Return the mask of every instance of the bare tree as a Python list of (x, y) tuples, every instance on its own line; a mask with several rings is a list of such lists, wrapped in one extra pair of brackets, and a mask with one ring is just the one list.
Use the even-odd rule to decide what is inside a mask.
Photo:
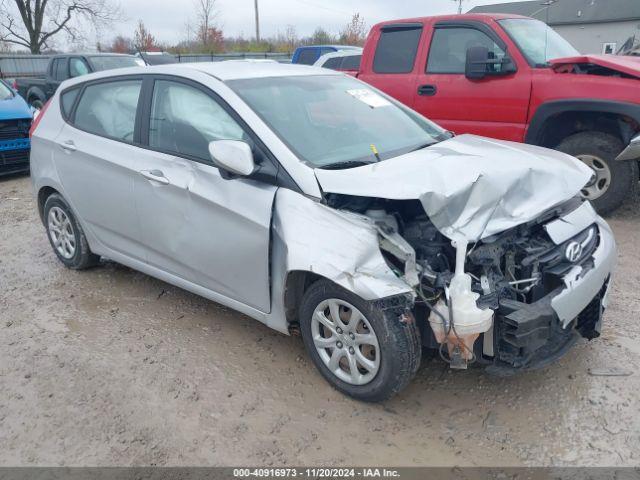
[(83, 20), (102, 25), (107, 24), (121, 17), (120, 8), (109, 0), (0, 0), (0, 40), (9, 43), (25, 47), (35, 54), (40, 53), (42, 49), (47, 48), (55, 35), (65, 32), (73, 41), (77, 41), (82, 32), (75, 20)]
[(146, 28), (142, 20), (138, 20), (138, 25), (136, 29), (134, 34), (133, 45), (134, 49), (141, 52), (152, 51), (156, 49), (156, 42), (155, 38)]
[(340, 42), (349, 45), (363, 45), (367, 35), (367, 28), (364, 20), (359, 13), (355, 13), (352, 17), (351, 21), (346, 25), (340, 33)]
[(205, 45), (209, 45), (209, 35), (214, 27), (214, 21), (216, 16), (215, 7), (215, 0), (195, 0), (196, 12), (196, 22), (198, 29), (199, 40)]

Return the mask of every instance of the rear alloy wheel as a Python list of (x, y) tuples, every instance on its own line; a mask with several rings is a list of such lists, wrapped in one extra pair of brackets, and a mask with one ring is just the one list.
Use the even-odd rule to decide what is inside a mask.
[(44, 221), (50, 243), (56, 255), (61, 262), (71, 269), (83, 269), (99, 264), (100, 257), (92, 253), (82, 228), (63, 197), (58, 194), (52, 194), (46, 199), (43, 210), (44, 214)]
[(591, 202), (597, 211), (602, 214), (610, 213), (621, 205), (634, 191), (634, 187), (638, 180), (637, 161), (615, 161), (616, 157), (623, 151), (624, 146), (620, 139), (612, 135), (596, 131), (586, 131), (569, 136), (558, 145), (556, 149), (580, 159), (584, 163), (591, 168), (594, 173), (592, 180), (583, 188), (582, 195)]
[(319, 280), (310, 286), (303, 297), (299, 313), (300, 329), (307, 350), (313, 362), (325, 379), (338, 390), (359, 400), (368, 401), (381, 401), (389, 398), (404, 388), (414, 376), (419, 366), (421, 357), (421, 345), (419, 331), (414, 319), (405, 309), (402, 302), (393, 303), (391, 299), (385, 307), (377, 302), (368, 302), (328, 280)]

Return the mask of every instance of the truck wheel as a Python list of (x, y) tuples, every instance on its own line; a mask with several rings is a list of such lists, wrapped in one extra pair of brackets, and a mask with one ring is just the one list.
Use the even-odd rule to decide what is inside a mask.
[(303, 298), (299, 313), (301, 332), (305, 346), (313, 362), (325, 379), (340, 392), (362, 401), (375, 402), (387, 399), (399, 392), (410, 382), (419, 367), (421, 356), (419, 330), (413, 318), (400, 318), (395, 314), (387, 314), (381, 309), (327, 280), (321, 280), (310, 286)]
[(606, 133), (595, 131), (576, 133), (564, 139), (555, 149), (576, 157), (582, 161), (594, 171), (595, 175), (594, 181), (584, 187), (582, 191), (583, 196), (590, 201), (600, 214), (607, 214), (619, 207), (634, 190), (634, 185), (638, 180), (637, 161), (616, 161), (615, 159), (624, 149), (623, 143), (616, 137)]
[(58, 194), (52, 194), (46, 200), (44, 206), (44, 218), (49, 240), (55, 254), (62, 263), (69, 268), (78, 270), (88, 268), (99, 263), (100, 257), (92, 253), (82, 229), (65, 200)]
[(29, 104), (33, 107), (38, 110), (41, 110), (43, 107), (44, 103), (38, 98), (34, 98), (30, 100)]

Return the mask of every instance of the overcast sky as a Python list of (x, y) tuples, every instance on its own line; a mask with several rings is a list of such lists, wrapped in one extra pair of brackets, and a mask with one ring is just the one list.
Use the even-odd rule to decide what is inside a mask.
[[(259, 0), (261, 36), (266, 37), (285, 31), (287, 25), (295, 26), (298, 36), (310, 35), (318, 25), (333, 33), (337, 33), (349, 20), (352, 14), (360, 12), (368, 26), (383, 20), (457, 12), (457, 2), (453, 0)], [(185, 24), (194, 16), (194, 0), (119, 0), (127, 19), (100, 35), (102, 40), (106, 41), (118, 34), (131, 37), (138, 19), (142, 19), (155, 38), (164, 43), (175, 43), (187, 37)], [(217, 22), (226, 36), (243, 35), (248, 38), (254, 35), (254, 0), (216, 0), (216, 8), (218, 12)], [(463, 11), (467, 11), (474, 6), (499, 3), (504, 3), (510, 0), (463, 0)]]

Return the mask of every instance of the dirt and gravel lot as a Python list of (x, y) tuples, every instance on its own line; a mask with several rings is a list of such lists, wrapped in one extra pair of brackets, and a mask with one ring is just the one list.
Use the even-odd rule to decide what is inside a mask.
[[(385, 404), (371, 405), (353, 401), (332, 390), (315, 370), (304, 352), (301, 339), (283, 336), (238, 313), (112, 262), (85, 272), (68, 271), (54, 257), (36, 212), (28, 177), (0, 178), (0, 459), (0, 465), (472, 465), (495, 466), (544, 465), (639, 465), (640, 457), (640, 203), (636, 199), (610, 219), (619, 244), (619, 265), (602, 338), (589, 343), (583, 341), (559, 362), (544, 370), (506, 379), (490, 377), (478, 369), (452, 373), (439, 361), (426, 359), (411, 387)], [(592, 369), (608, 369), (628, 376), (595, 376), (588, 372)]]

